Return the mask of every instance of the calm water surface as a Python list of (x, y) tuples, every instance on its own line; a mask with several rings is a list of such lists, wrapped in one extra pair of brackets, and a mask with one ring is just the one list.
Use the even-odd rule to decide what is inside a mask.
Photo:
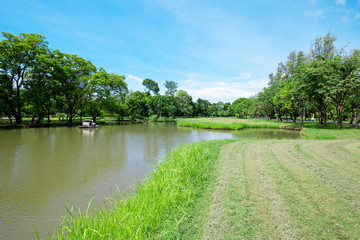
[(247, 137), (270, 138), (294, 138), (299, 137), (299, 133), (291, 131), (259, 130), (228, 131), (224, 132), (219, 131), (197, 130), (189, 128), (178, 128), (172, 123), (148, 123), (144, 124), (102, 126), (98, 129), (58, 128), (22, 129), (0, 131), (0, 239), (35, 239), (35, 226), (41, 237), (45, 237), (48, 233), (52, 233), (59, 222), (60, 212), (65, 213), (64, 203), (85, 209), (91, 198), (95, 196), (95, 201), (100, 204), (116, 189), (124, 190), (144, 177), (161, 157), (181, 143), (189, 143), (204, 140), (242, 138)]

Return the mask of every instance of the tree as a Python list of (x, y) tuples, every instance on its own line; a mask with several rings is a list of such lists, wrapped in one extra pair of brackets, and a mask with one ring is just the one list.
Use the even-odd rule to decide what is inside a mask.
[(148, 117), (149, 115), (149, 105), (151, 96), (149, 92), (143, 92), (137, 91), (129, 94), (126, 104), (128, 106), (128, 110), (130, 115), (132, 119)]
[(125, 77), (114, 73), (107, 73), (102, 67), (96, 73), (92, 75), (90, 79), (89, 84), (87, 103), (87, 109), (89, 113), (91, 113), (93, 120), (96, 121), (96, 117), (100, 116), (104, 110), (107, 110), (118, 115), (121, 115), (117, 108), (123, 107), (118, 103), (124, 103), (125, 99), (125, 94), (128, 92), (127, 85), (124, 81)]
[(344, 56), (338, 56), (328, 61), (327, 68), (331, 71), (327, 77), (326, 80), (325, 88), (328, 93), (330, 98), (333, 102), (336, 108), (339, 128), (342, 128), (343, 112), (343, 106), (348, 94), (351, 90), (360, 91), (360, 81), (359, 77), (360, 65), (360, 51), (355, 51), (352, 55), (348, 57)]
[(27, 104), (29, 104), (33, 107), (32, 111), (33, 117), (38, 116), (37, 123), (40, 123), (45, 116), (47, 116), (48, 124), (50, 121), (50, 114), (55, 111), (54, 107), (55, 99), (57, 92), (56, 84), (51, 74), (52, 65), (51, 60), (51, 53), (47, 54), (37, 55), (36, 58), (37, 63), (30, 72), (25, 84), (25, 96)]
[(247, 117), (249, 113), (250, 107), (251, 109), (252, 101), (248, 98), (237, 98), (232, 104), (232, 109), (233, 109), (235, 114), (237, 118), (243, 117), (247, 118)]
[(335, 48), (334, 42), (338, 39), (331, 33), (327, 33), (324, 37), (320, 37), (316, 38), (310, 50), (310, 59), (322, 60), (326, 59), (329, 60), (333, 58), (335, 56), (342, 53), (345, 49), (343, 48), (339, 50)]
[(319, 123), (326, 126), (327, 121), (327, 109), (330, 102), (328, 89), (326, 87), (326, 79), (330, 74), (330, 70), (327, 65), (325, 61), (320, 61), (313, 59), (300, 66), (299, 75), (301, 82), (300, 90), (304, 92), (307, 98), (316, 108), (319, 112)]
[(178, 116), (192, 116), (193, 114), (194, 107), (193, 106), (192, 98), (187, 92), (183, 90), (179, 90), (176, 96), (175, 96), (177, 108)]
[(79, 116), (79, 112), (83, 107), (86, 101), (83, 101), (83, 97), (88, 93), (89, 88), (88, 84), (91, 76), (96, 70), (95, 66), (89, 61), (75, 55), (63, 53), (55, 49), (52, 62), (53, 64), (51, 73), (58, 86), (59, 92), (63, 96), (65, 105), (64, 109), (66, 112), (68, 118), (68, 122), (71, 123), (74, 117)]
[(142, 85), (146, 86), (145, 87), (145, 91), (149, 92), (147, 93), (153, 92), (153, 94), (157, 94), (160, 90), (157, 83), (151, 79), (146, 78), (146, 79), (143, 80)]
[(3, 39), (0, 43), (0, 88), (2, 101), (6, 103), (8, 109), (15, 118), (17, 123), (22, 123), (22, 108), (24, 105), (23, 98), (21, 94), (24, 84), (31, 69), (35, 67), (37, 63), (36, 59), (37, 55), (46, 54), (48, 50), (46, 41), (44, 37), (38, 34), (29, 34), (21, 33), (17, 36), (3, 32), (2, 35)]
[(200, 98), (198, 99), (197, 100), (195, 106), (195, 114), (198, 116), (208, 116), (210, 115), (210, 111), (211, 103), (207, 100), (205, 100)]
[(158, 95), (153, 96), (150, 101), (151, 110), (151, 114), (155, 114), (157, 115), (156, 117), (158, 118), (163, 116), (168, 117), (173, 117), (175, 113), (176, 110), (175, 101), (174, 97), (170, 96), (157, 94)]
[(164, 85), (165, 86), (167, 90), (166, 89), (165, 95), (174, 97), (177, 92), (177, 83), (172, 81), (166, 81)]

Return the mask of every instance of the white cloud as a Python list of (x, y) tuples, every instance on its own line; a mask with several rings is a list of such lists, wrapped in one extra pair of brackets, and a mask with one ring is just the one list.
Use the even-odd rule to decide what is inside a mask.
[(231, 80), (235, 80), (250, 79), (251, 77), (251, 73), (247, 72), (243, 72), (239, 74), (239, 75), (232, 78), (231, 79)]
[(336, 5), (344, 5), (342, 6), (346, 5), (346, 0), (336, 0)]
[(265, 87), (266, 87), (269, 79), (248, 80), (239, 81), (239, 78), (233, 79), (235, 78), (224, 79), (219, 81), (219, 78), (215, 76), (208, 76), (199, 74), (191, 73), (191, 78), (181, 81), (180, 89), (182, 89), (186, 91), (193, 97), (193, 101), (195, 101), (199, 98), (206, 99), (212, 102), (216, 102), (220, 101), (227, 102), (232, 102), (238, 98), (243, 97), (250, 97), (255, 95)]
[(253, 96), (258, 92), (256, 91), (250, 91), (239, 89), (228, 87), (204, 87), (206, 88), (198, 89), (190, 89), (184, 88), (182, 89), (186, 91), (193, 97), (193, 101), (195, 101), (199, 98), (205, 99), (210, 101), (214, 103), (219, 101), (228, 102), (232, 103), (235, 100), (240, 97), (249, 97)]
[(323, 10), (319, 9), (309, 9), (311, 10), (304, 11), (304, 15), (305, 15), (311, 18), (315, 21), (316, 21), (320, 18), (323, 18), (324, 17), (324, 13)]
[(143, 79), (142, 79), (139, 77), (133, 76), (135, 75), (128, 74), (127, 77), (129, 79), (133, 79), (141, 83), (142, 83)]

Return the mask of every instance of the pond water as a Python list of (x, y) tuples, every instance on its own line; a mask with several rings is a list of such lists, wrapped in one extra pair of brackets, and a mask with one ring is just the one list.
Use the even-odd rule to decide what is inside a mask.
[(146, 123), (144, 124), (112, 125), (103, 125), (97, 129), (59, 128), (17, 129), (0, 131), (0, 239), (35, 239), (35, 228), (42, 237), (46, 237), (48, 233), (52, 233), (59, 222), (60, 212), (65, 213), (65, 204), (69, 206), (73, 205), (85, 209), (92, 197), (100, 206), (111, 193), (117, 189), (123, 191), (143, 178), (165, 154), (180, 144), (195, 142), (202, 140), (227, 139), (251, 137), (262, 138), (298, 138), (300, 133), (293, 131), (266, 130), (252, 129), (237, 131), (219, 131), (199, 130), (188, 128), (179, 128), (173, 123)]

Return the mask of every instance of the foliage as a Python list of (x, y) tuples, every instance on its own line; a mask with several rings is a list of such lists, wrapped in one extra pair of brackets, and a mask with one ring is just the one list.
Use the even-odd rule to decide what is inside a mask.
[[(357, 112), (360, 110), (358, 104), (359, 95), (353, 95), (359, 91), (360, 77), (360, 55), (359, 50), (355, 50), (347, 55), (344, 48), (338, 49), (335, 46), (336, 37), (329, 33), (324, 37), (316, 39), (312, 47), (310, 52), (307, 56), (302, 52), (291, 52), (288, 57), (286, 63), (279, 63), (276, 74), (269, 74), (269, 86), (256, 95), (257, 102), (256, 107), (261, 114), (281, 121), (285, 114), (286, 122), (289, 114), (292, 121), (296, 123), (298, 115), (302, 124), (307, 116), (313, 116), (317, 115), (320, 124), (326, 126), (329, 116), (335, 121), (334, 114), (339, 128), (343, 128), (344, 112), (344, 106), (348, 106), (347, 115), (352, 123), (355, 118), (360, 121), (360, 115), (356, 117)], [(233, 103), (239, 108), (239, 100)]]
[(0, 43), (0, 97), (2, 98), (2, 102), (7, 104), (6, 109), (11, 112), (11, 115), (15, 117), (17, 123), (22, 123), (22, 109), (24, 105), (24, 100), (22, 94), (22, 90), (27, 77), (31, 69), (35, 67), (38, 55), (46, 54), (48, 50), (46, 41), (44, 37), (38, 34), (29, 34), (21, 33), (17, 36), (3, 32), (2, 35), (4, 39)]
[(177, 87), (178, 89), (177, 83), (172, 81), (166, 81), (164, 85), (165, 86), (167, 90), (166, 89), (165, 95), (174, 97), (177, 92)]
[(183, 90), (179, 90), (176, 96), (175, 95), (175, 100), (177, 108), (177, 112), (176, 115), (179, 116), (192, 116), (193, 114), (194, 107), (193, 105), (192, 98), (187, 92)]
[(155, 94), (159, 93), (160, 90), (157, 83), (151, 79), (146, 78), (146, 79), (143, 80), (142, 85), (146, 86), (145, 87), (145, 91), (149, 92), (147, 93), (153, 92), (153, 94)]

